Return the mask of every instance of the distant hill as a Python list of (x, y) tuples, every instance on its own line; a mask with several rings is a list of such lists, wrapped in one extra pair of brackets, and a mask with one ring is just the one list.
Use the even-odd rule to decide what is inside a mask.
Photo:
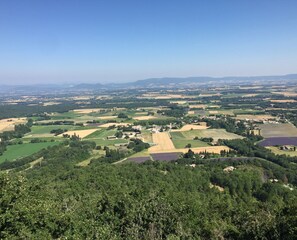
[(262, 84), (275, 82), (276, 83), (293, 83), (297, 82), (297, 74), (291, 74), (287, 75), (265, 76), (244, 76), (238, 77), (234, 76), (222, 77), (206, 77), (208, 76), (179, 78), (175, 77), (153, 78), (145, 79), (132, 82), (120, 83), (111, 83), (105, 84), (97, 83), (93, 84), (91, 83), (87, 83), (67, 85), (50, 84), (28, 85), (20, 85), (16, 86), (4, 85), (0, 86), (0, 92), (3, 93), (14, 92), (18, 93), (23, 92), (41, 92), (52, 91), (50, 92), (59, 91), (75, 92), (84, 91), (93, 91), (108, 90), (117, 89), (150, 88), (183, 88), (190, 87), (207, 86), (205, 85), (213, 86), (217, 86), (223, 84), (229, 84), (235, 82), (238, 84), (247, 84), (260, 83)]
[(154, 78), (140, 80), (133, 82), (124, 83), (116, 84), (107, 84), (106, 87), (111, 88), (122, 88), (126, 87), (133, 88), (156, 88), (161, 87), (165, 88), (170, 87), (177, 87), (175, 88), (181, 87), (205, 85), (214, 85), (220, 83), (228, 83), (236, 81), (238, 83), (242, 83), (247, 84), (257, 82), (267, 82), (278, 81), (276, 82), (283, 81), (297, 81), (297, 74), (289, 74), (291, 75), (268, 76), (244, 76), (238, 77), (234, 76), (222, 77), (194, 77), (178, 78), (174, 77)]

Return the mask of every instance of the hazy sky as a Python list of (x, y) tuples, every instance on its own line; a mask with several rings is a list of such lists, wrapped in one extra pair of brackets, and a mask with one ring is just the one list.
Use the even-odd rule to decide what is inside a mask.
[(113, 82), (137, 80), (145, 78), (171, 76), (179, 77), (190, 76), (263, 75), (297, 73), (297, 0), (291, 0), (160, 0), (49, 0), (1, 0), (0, 5), (0, 84), (94, 82)]

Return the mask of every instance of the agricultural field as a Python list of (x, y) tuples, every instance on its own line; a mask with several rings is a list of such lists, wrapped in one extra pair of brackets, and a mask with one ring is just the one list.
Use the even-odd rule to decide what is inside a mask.
[(15, 126), (16, 125), (21, 124), (26, 122), (26, 118), (10, 118), (8, 119), (4, 119), (0, 120), (0, 133), (6, 131), (13, 131)]
[(206, 125), (206, 123), (202, 123), (200, 124), (187, 124), (182, 127), (183, 128), (177, 129), (173, 129), (172, 132), (186, 131), (193, 130), (197, 130), (199, 129), (200, 130), (209, 128)]
[(216, 141), (219, 139), (228, 139), (226, 140), (235, 139), (242, 139), (243, 137), (236, 134), (227, 132), (225, 129), (206, 129), (202, 130), (193, 130), (180, 132), (185, 139), (194, 139), (195, 137), (202, 138), (212, 138)]
[(117, 131), (115, 130), (100, 129), (96, 131), (95, 131), (89, 135), (84, 139), (88, 140), (93, 141), (98, 145), (101, 146), (105, 146), (114, 147), (114, 144), (120, 144), (127, 143), (129, 142), (125, 139), (107, 139), (108, 136), (114, 136)]
[(259, 127), (261, 130), (261, 134), (264, 138), (281, 137), (297, 137), (297, 129), (293, 124), (287, 123), (282, 124), (280, 123), (276, 124), (272, 123), (266, 123), (268, 124), (263, 124), (259, 125)]
[(296, 157), (297, 155), (297, 151), (295, 151), (281, 150), (277, 147), (269, 146), (271, 147), (267, 147), (265, 148), (269, 149), (274, 153), (278, 155), (285, 155), (293, 157)]
[(136, 116), (138, 117), (133, 117), (134, 120), (142, 121), (143, 120), (148, 120), (155, 119), (158, 117), (152, 116)]
[(52, 130), (60, 129), (67, 130), (81, 129), (81, 127), (78, 127), (70, 125), (54, 125), (44, 126), (41, 125), (37, 126), (32, 126), (31, 128), (31, 132), (25, 135), (24, 138), (39, 138), (50, 137), (54, 137), (54, 134), (51, 133)]
[(45, 148), (59, 144), (59, 142), (44, 142), (40, 143), (28, 143), (13, 145), (7, 147), (7, 149), (1, 157), (0, 155), (0, 163), (7, 160), (8, 161), (10, 161), (24, 157), (29, 156), (39, 151), (44, 148)]
[(155, 152), (167, 150), (174, 150), (175, 148), (175, 147), (172, 141), (168, 132), (161, 132), (159, 133), (153, 133), (152, 135), (152, 139), (156, 146), (151, 147), (148, 151), (152, 153)]
[(259, 145), (264, 147), (271, 146), (297, 146), (297, 137), (270, 137), (272, 138), (267, 138), (262, 141), (258, 143)]
[(76, 130), (68, 131), (57, 136), (62, 137), (64, 136), (62, 135), (66, 135), (73, 136), (75, 135), (81, 138), (84, 138), (93, 133), (98, 130), (96, 129), (88, 129), (84, 130)]
[(205, 147), (210, 145), (202, 141), (198, 140), (193, 140), (193, 138), (186, 138), (183, 132), (171, 132), (170, 134), (172, 139), (173, 145), (174, 143), (175, 148), (179, 149), (184, 148), (189, 144), (191, 145), (191, 148), (200, 147)]
[(276, 119), (276, 117), (271, 115), (257, 115), (247, 114), (243, 114), (241, 115), (237, 115), (235, 118), (238, 120), (244, 120), (261, 121), (266, 121)]

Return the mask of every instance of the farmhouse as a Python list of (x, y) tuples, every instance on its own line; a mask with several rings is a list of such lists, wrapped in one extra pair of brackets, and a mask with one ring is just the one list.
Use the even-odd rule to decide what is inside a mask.
[(296, 151), (296, 146), (282, 145), (284, 146), (280, 146), (279, 148), (280, 150), (289, 151)]
[(142, 126), (140, 125), (135, 125), (137, 126), (132, 126), (132, 129), (140, 131), (142, 130)]
[(260, 136), (261, 134), (261, 129), (257, 128), (258, 129), (250, 129), (249, 132), (250, 135)]
[(109, 140), (113, 140), (118, 138), (117, 137), (113, 135), (114, 136), (107, 136), (108, 141)]
[(128, 146), (128, 143), (117, 143), (119, 144), (114, 144), (115, 147), (124, 147)]

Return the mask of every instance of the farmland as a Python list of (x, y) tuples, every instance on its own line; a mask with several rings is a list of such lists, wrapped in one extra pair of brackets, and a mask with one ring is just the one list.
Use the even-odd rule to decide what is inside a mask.
[(191, 146), (191, 148), (200, 147), (204, 147), (209, 146), (208, 144), (199, 140), (193, 140), (193, 138), (185, 137), (186, 136), (182, 133), (184, 132), (171, 132), (172, 141), (173, 141), (175, 148), (181, 149), (186, 147), (186, 145), (190, 144)]
[(8, 146), (8, 148), (6, 152), (1, 156), (0, 157), (0, 163), (7, 160), (7, 161), (11, 161), (17, 159), (28, 156), (39, 151), (44, 148), (51, 146), (57, 145), (59, 143), (57, 142), (47, 142), (43, 143), (24, 143), (24, 144)]
[(202, 138), (208, 138), (208, 137), (212, 138), (216, 141), (219, 139), (241, 139), (244, 137), (225, 131), (227, 130), (221, 129), (203, 129), (201, 130), (195, 130), (185, 131), (181, 132), (181, 135), (186, 139), (194, 139), (195, 137)]
[(4, 119), (0, 120), (0, 133), (4, 131), (10, 131), (14, 130), (15, 125), (20, 124), (26, 122), (26, 119), (24, 118), (12, 118), (8, 119)]
[[(175, 190), (170, 201), (175, 199), (184, 183), (186, 200), (189, 193), (207, 191), (204, 200), (214, 195), (217, 199), (212, 202), (224, 204), (220, 197), (240, 200), (242, 195), (245, 200), (241, 206), (232, 210), (232, 215), (246, 205), (247, 200), (260, 207), (268, 193), (265, 189), (277, 188), (273, 195), (288, 191), (285, 197), (280, 195), (279, 199), (285, 199), (294, 192), (297, 185), (296, 174), (297, 150), (295, 152), (297, 116), (294, 109), (297, 109), (296, 99), (271, 93), (279, 89), (270, 87), (238, 86), (233, 88), (186, 90), (155, 90), (128, 90), (116, 92), (84, 94), (76, 96), (48, 96), (43, 99), (39, 96), (20, 99), (12, 99), (8, 104), (0, 106), (0, 113), (4, 122), (12, 116), (16, 116), (24, 120), (21, 125), (10, 126), (10, 132), (0, 133), (1, 143), (0, 170), (5, 173), (25, 176), (34, 184), (29, 187), (35, 190), (29, 194), (30, 199), (20, 202), (21, 207), (32, 198), (36, 191), (35, 202), (44, 196), (49, 199), (47, 190), (58, 199), (71, 199), (58, 202), (58, 206), (65, 206), (72, 209), (78, 208), (80, 212), (90, 206), (85, 212), (86, 216), (94, 209), (114, 203), (116, 209), (129, 209), (131, 201), (138, 196), (137, 202), (150, 209), (152, 205), (164, 206), (164, 196), (156, 202), (156, 198), (166, 191)], [(106, 198), (107, 191), (118, 192), (118, 197)], [(93, 205), (88, 197), (99, 192)], [(81, 195), (79, 201), (74, 200), (72, 190)], [(176, 202), (171, 202), (165, 209), (167, 217), (169, 206), (176, 206)], [(187, 206), (191, 205), (196, 196), (191, 196)], [(57, 146), (46, 151), (39, 151), (49, 146)], [(141, 204), (142, 199), (147, 193), (149, 197)], [(11, 106), (18, 109), (11, 115)], [(122, 205), (127, 197), (129, 205)], [(45, 207), (41, 205), (38, 209), (41, 213)], [(101, 239), (111, 239), (109, 234)], [(130, 181), (127, 186), (123, 185), (126, 181)], [(79, 217), (71, 220), (75, 223)], [(103, 185), (105, 193), (100, 190)], [(200, 221), (196, 226), (202, 226)], [(228, 173), (225, 169), (232, 169)], [(136, 182), (141, 185), (132, 185)], [(280, 146), (270, 146), (276, 144)]]
[(60, 135), (57, 135), (61, 137), (65, 134), (71, 136), (75, 135), (81, 138), (84, 138), (93, 133), (97, 131), (97, 129), (88, 129), (84, 130), (76, 130), (68, 131)]
[(297, 128), (293, 125), (288, 123), (282, 124), (276, 124), (270, 123), (272, 124), (265, 124), (259, 125), (259, 127), (261, 130), (261, 135), (266, 138), (277, 137), (296, 137), (297, 135)]
[(152, 136), (152, 141), (157, 145), (152, 147), (148, 150), (151, 152), (155, 152), (167, 150), (174, 150), (175, 148), (174, 144), (172, 142), (168, 133), (167, 132), (164, 132), (160, 133), (154, 133)]
[(271, 146), (266, 148), (270, 149), (273, 153), (280, 155), (287, 155), (292, 157), (296, 157), (297, 155), (297, 151), (293, 151), (281, 150), (277, 147), (276, 147)]
[(272, 138), (267, 138), (259, 143), (259, 145), (264, 147), (271, 146), (281, 146), (286, 145), (297, 146), (297, 137), (270, 137)]
[(184, 125), (181, 129), (173, 130), (174, 131), (185, 131), (192, 130), (203, 129), (207, 129), (207, 128), (206, 124), (194, 124), (196, 125), (192, 124), (188, 124)]

